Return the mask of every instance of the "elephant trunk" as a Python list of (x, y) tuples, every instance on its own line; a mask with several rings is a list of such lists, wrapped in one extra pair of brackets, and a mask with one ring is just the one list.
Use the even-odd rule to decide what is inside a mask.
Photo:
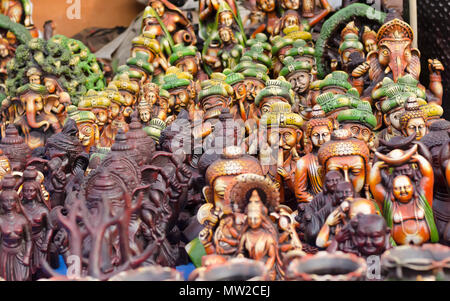
[(33, 97), (29, 97), (26, 102), (26, 114), (27, 122), (30, 127), (36, 129), (45, 126), (45, 131), (49, 126), (49, 122), (45, 120), (38, 122), (36, 120), (36, 107), (34, 102), (35, 98)]

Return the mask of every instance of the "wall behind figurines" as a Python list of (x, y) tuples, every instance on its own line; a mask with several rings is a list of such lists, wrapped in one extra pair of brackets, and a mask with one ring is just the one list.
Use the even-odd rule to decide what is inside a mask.
[(54, 20), (56, 27), (56, 34), (62, 34), (71, 37), (86, 28), (91, 27), (95, 27), (112, 28), (118, 26), (123, 26), (127, 27), (133, 20), (145, 7), (145, 6), (135, 0), (38, 0), (32, 0), (33, 4), (33, 20), (38, 29), (42, 31), (45, 21), (50, 20)]

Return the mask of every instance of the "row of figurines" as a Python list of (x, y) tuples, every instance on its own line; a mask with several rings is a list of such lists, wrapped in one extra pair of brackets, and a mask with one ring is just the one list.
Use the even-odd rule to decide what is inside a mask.
[[(442, 114), (442, 85), (440, 76), (443, 66), (438, 60), (429, 60), (430, 85), (428, 90), (419, 83), (420, 63), (417, 50), (412, 48), (412, 31), (408, 24), (398, 19), (393, 19), (382, 26), (377, 33), (366, 28), (363, 36), (364, 46), (359, 40), (359, 31), (354, 22), (349, 22), (341, 32), (339, 55), (327, 69), (323, 62), (324, 56), (318, 56), (310, 35), (306, 35), (294, 28), (291, 36), (278, 36), (269, 42), (264, 34), (259, 34), (246, 42), (245, 47), (234, 65), (220, 72), (203, 73), (197, 48), (180, 44), (170, 47), (171, 55), (167, 60), (162, 53), (162, 43), (153, 36), (144, 32), (132, 41), (131, 56), (126, 65), (119, 67), (118, 74), (105, 86), (103, 74), (95, 58), (81, 42), (56, 35), (48, 41), (32, 39), (18, 49), (16, 57), (5, 58), (4, 62), (10, 60), (7, 65), (6, 98), (2, 103), (3, 137), (8, 123), (15, 123), (31, 149), (44, 146), (46, 139), (54, 133), (60, 132), (67, 117), (75, 119), (80, 129), (80, 137), (88, 153), (91, 147), (110, 147), (119, 128), (128, 130), (133, 111), (137, 110), (145, 131), (157, 141), (161, 131), (175, 120), (181, 109), (186, 109), (194, 123), (201, 121), (207, 123), (203, 137), (208, 133), (209, 123), (214, 123), (222, 108), (229, 108), (234, 118), (246, 122), (247, 136), (274, 102), (285, 102), (291, 105), (293, 113), (299, 113), (304, 120), (310, 120), (314, 105), (319, 104), (328, 116), (341, 122), (358, 119), (370, 129), (379, 130), (385, 128), (382, 137), (387, 140), (401, 131), (399, 117), (408, 96), (416, 96), (429, 118), (439, 118)], [(359, 133), (367, 141), (370, 135), (367, 128)], [(321, 72), (331, 72), (321, 80), (316, 80)], [(399, 43), (405, 46), (401, 52), (393, 51)], [(66, 52), (64, 62), (61, 55), (55, 56), (59, 51)], [(34, 62), (31, 57), (45, 57)], [(88, 75), (74, 75), (86, 70)], [(54, 62), (60, 61), (60, 65), (56, 69)], [(363, 62), (356, 67), (355, 61)], [(390, 37), (395, 33), (396, 40)]]
[[(139, 166), (152, 166), (138, 172), (131, 162), (123, 174), (135, 174), (136, 179), (130, 183), (130, 194), (141, 181), (140, 177), (147, 179), (155, 189), (170, 199), (191, 203), (188, 216), (195, 216), (204, 198), (215, 207), (198, 214), (220, 223), (215, 216), (230, 211), (223, 203), (228, 185), (235, 174), (218, 177), (220, 173), (237, 172), (240, 162), (226, 163), (217, 170), (208, 171), (209, 165), (219, 159), (218, 155), (197, 157), (188, 141), (199, 139), (211, 142), (220, 154), (224, 138), (242, 143), (247, 152), (259, 157), (259, 166), (250, 170), (272, 180), (280, 195), (280, 200), (294, 212), (298, 203), (310, 203), (325, 190), (327, 170), (340, 169), (345, 180), (351, 182), (357, 196), (370, 200), (370, 191), (380, 211), (387, 216), (387, 221), (399, 221), (407, 236), (398, 240), (419, 243), (436, 240), (436, 229), (445, 243), (448, 218), (448, 186), (446, 182), (448, 126), (441, 117), (442, 86), (439, 72), (444, 69), (438, 60), (430, 61), (430, 87), (428, 91), (418, 82), (420, 71), (417, 51), (411, 47), (412, 33), (408, 24), (395, 18), (381, 26), (376, 35), (365, 29), (364, 50), (354, 23), (349, 23), (342, 31), (339, 50), (340, 71), (334, 71), (319, 82), (312, 79), (324, 66), (318, 60), (310, 36), (296, 24), (287, 24), (280, 35), (269, 42), (266, 36), (259, 34), (247, 41), (244, 49), (231, 49), (229, 55), (222, 51), (220, 61), (229, 63), (230, 70), (208, 76), (199, 68), (198, 51), (190, 46), (168, 44), (173, 54), (166, 59), (161, 53), (166, 44), (148, 29), (133, 41), (132, 56), (105, 90), (98, 67), (86, 49), (78, 42), (56, 36), (50, 41), (32, 40), (16, 50), (16, 56), (8, 66), (7, 99), (3, 101), (2, 148), (8, 160), (3, 160), (6, 173), (11, 165), (16, 172), (23, 171), (33, 148), (33, 165), (37, 165), (45, 176), (50, 202), (55, 206), (67, 203), (66, 193), (80, 188), (82, 175), (88, 166), (95, 180), (108, 150), (101, 147), (117, 146), (112, 152), (124, 151)], [(185, 156), (177, 159), (186, 163), (198, 179), (186, 189), (161, 169), (168, 163), (154, 158), (155, 143), (149, 137), (160, 143), (159, 149), (176, 153), (183, 143)], [(308, 207), (298, 209), (301, 229), (300, 242), (316, 247), (321, 216), (310, 213)], [(173, 226), (158, 228), (150, 217), (159, 216), (170, 207), (160, 205), (161, 196), (153, 196), (156, 205), (147, 205), (148, 216), (141, 225), (147, 225), (153, 235), (166, 235)], [(398, 198), (419, 205), (407, 206), (406, 213), (384, 201), (390, 192), (395, 206), (394, 182), (410, 192), (400, 192)], [(176, 261), (168, 246), (179, 242), (172, 236), (157, 257), (172, 264)], [(207, 224), (203, 234), (216, 233), (221, 245), (222, 232), (216, 230), (216, 224), (206, 219)], [(429, 185), (429, 169), (417, 152), (434, 166), (436, 185)], [(230, 120), (244, 122), (231, 127), (241, 130), (242, 139), (226, 131)], [(326, 235), (334, 234), (333, 226), (325, 229), (318, 246), (322, 248), (330, 242)], [(164, 1), (151, 1), (160, 18), (165, 15)], [(210, 239), (201, 238), (207, 252), (215, 252)], [(352, 70), (345, 63), (359, 61), (367, 56), (367, 60)], [(149, 18), (150, 28), (162, 29), (161, 19), (155, 23)], [(313, 203), (319, 207), (331, 199), (331, 195)], [(14, 126), (7, 126), (8, 122), (15, 124), (25, 138), (25, 144)], [(429, 230), (428, 237), (419, 220), (425, 220)], [(257, 215), (266, 210), (255, 206), (251, 211)], [(293, 235), (291, 230), (283, 230), (285, 240)], [(220, 19), (226, 24), (230, 14), (225, 12)], [(337, 223), (339, 213), (330, 218), (330, 224)], [(133, 248), (133, 255), (140, 254), (144, 248)], [(131, 116), (137, 109), (141, 122)], [(409, 220), (416, 220), (416, 227), (411, 230)], [(230, 32), (222, 28), (221, 40)], [(238, 152), (230, 155), (227, 160), (241, 156)], [(379, 174), (370, 175), (372, 164)], [(387, 165), (372, 163), (381, 158)], [(112, 255), (120, 248), (112, 244)], [(279, 61), (278, 67), (271, 62), (273, 57)], [(330, 72), (338, 67), (334, 59)], [(98, 90), (85, 94), (87, 87)], [(399, 51), (393, 51), (400, 44), (405, 46)], [(169, 168), (168, 172), (180, 177), (175, 171)], [(143, 241), (155, 241), (151, 235)], [(385, 124), (386, 129), (374, 135)], [(374, 151), (381, 142), (379, 154)], [(88, 233), (97, 233), (94, 226)], [(430, 218), (431, 202), (434, 216)], [(87, 74), (81, 74), (79, 70), (88, 70)], [(67, 227), (76, 232), (79, 227)], [(117, 266), (117, 256), (112, 265)], [(431, 221), (436, 218), (436, 227)]]
[[(449, 179), (449, 121), (436, 119), (429, 124), (415, 97), (408, 97), (401, 123), (412, 124), (420, 119), (427, 133), (422, 137), (417, 131), (387, 140), (380, 139), (380, 145), (374, 153), (365, 141), (354, 137), (354, 128), (362, 125), (355, 122), (349, 126), (334, 130), (332, 121), (318, 109), (302, 129), (302, 117), (290, 111), (290, 106), (281, 102), (273, 104), (261, 120), (266, 126), (266, 140), (257, 156), (245, 154), (245, 141), (235, 135), (232, 115), (224, 111), (209, 137), (218, 145), (230, 142), (239, 145), (226, 147), (222, 152), (206, 152), (197, 159), (179, 143), (190, 139), (188, 113), (184, 111), (185, 124), (176, 122), (163, 131), (160, 146), (148, 137), (139, 122), (133, 122), (132, 130), (127, 133), (120, 129), (110, 152), (102, 155), (86, 153), (79, 138), (76, 122), (69, 118), (61, 132), (50, 137), (44, 149), (31, 151), (14, 126), (10, 125), (0, 147), (5, 154), (1, 159), (4, 177), (2, 182), (3, 236), (4, 251), (14, 246), (13, 250), (1, 254), (29, 258), (24, 261), (12, 261), (0, 268), (5, 279), (28, 279), (49, 254), (48, 245), (53, 245), (53, 255), (63, 253), (66, 259), (72, 255), (88, 258), (89, 275), (101, 278), (113, 275), (100, 270), (89, 270), (89, 264), (98, 269), (103, 247), (110, 248), (104, 269), (120, 270), (122, 245), (142, 264), (157, 263), (172, 266), (178, 262), (182, 246), (191, 242), (196, 248), (187, 247), (192, 261), (199, 261), (199, 253), (246, 257), (265, 262), (272, 279), (283, 277), (283, 256), (290, 252), (313, 253), (319, 249), (338, 250), (364, 256), (379, 255), (393, 245), (433, 243), (449, 243), (448, 197)], [(310, 141), (311, 149), (302, 157), (300, 139), (304, 134)], [(27, 229), (20, 222), (27, 224), (32, 230), (31, 239), (28, 232), (8, 232), (13, 227)], [(97, 240), (98, 249), (89, 251), (89, 244), (82, 237)], [(20, 265), (23, 276), (7, 276)], [(118, 233), (116, 225), (128, 230), (128, 234)], [(115, 242), (105, 243), (106, 237), (115, 237)], [(200, 242), (195, 245), (197, 232)]]

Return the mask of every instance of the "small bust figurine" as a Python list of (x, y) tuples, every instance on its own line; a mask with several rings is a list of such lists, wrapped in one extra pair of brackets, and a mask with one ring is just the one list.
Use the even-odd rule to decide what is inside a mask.
[(376, 255), (380, 256), (385, 251), (391, 248), (390, 239), (390, 228), (388, 228), (384, 219), (382, 216), (375, 214), (359, 214), (351, 220), (335, 237), (327, 249), (327, 251), (332, 253), (337, 251), (341, 251), (347, 253), (352, 253), (365, 258), (372, 255)]
[(416, 133), (416, 140), (420, 140), (428, 131), (426, 120), (427, 119), (426, 114), (420, 107), (418, 102), (415, 97), (409, 97), (405, 105), (405, 112), (400, 120), (401, 130), (402, 134), (406, 137), (410, 136), (411, 134)]

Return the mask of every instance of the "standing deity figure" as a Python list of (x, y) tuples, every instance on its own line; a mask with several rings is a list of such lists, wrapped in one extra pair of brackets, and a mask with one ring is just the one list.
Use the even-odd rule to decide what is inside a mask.
[(48, 257), (48, 248), (53, 232), (53, 230), (50, 224), (50, 204), (45, 199), (42, 192), (40, 184), (37, 179), (38, 174), (36, 169), (33, 167), (28, 167), (23, 174), (23, 182), (20, 193), (21, 201), (20, 206), (25, 216), (30, 221), (33, 246), (33, 250), (31, 260), (31, 270), (33, 274), (41, 268), (41, 261), (46, 261)]
[(0, 276), (7, 281), (24, 281), (31, 280), (31, 260), (33, 248), (32, 236), (30, 223), (20, 211), (19, 197), (14, 187), (16, 181), (12, 175), (6, 175), (2, 182), (2, 186), (3, 190), (0, 194), (0, 199), (2, 210), (0, 217), (1, 245), (0, 246)]

